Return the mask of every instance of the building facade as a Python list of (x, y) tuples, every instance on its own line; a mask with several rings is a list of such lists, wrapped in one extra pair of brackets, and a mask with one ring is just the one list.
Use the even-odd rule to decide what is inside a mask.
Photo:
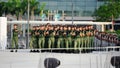
[[(52, 16), (49, 16), (53, 18), (53, 15), (55, 15), (57, 13), (59, 13), (61, 15), (62, 19), (61, 20), (64, 18), (65, 20), (71, 20), (72, 18), (71, 19), (72, 15), (74, 18), (72, 19), (77, 20), (86, 20), (84, 21), (89, 20), (94, 20), (92, 17), (93, 14), (95, 10), (96, 9), (100, 6), (104, 4), (105, 0), (38, 0), (40, 3), (40, 7), (43, 3), (47, 4), (45, 6), (45, 10), (49, 10), (49, 13), (52, 14)], [(36, 18), (40, 19), (39, 18), (39, 15), (38, 18), (36, 14)], [(3, 1), (9, 1), (7, 0), (0, 0)], [(62, 16), (64, 15), (64, 17)]]
[(61, 15), (63, 10), (66, 15), (67, 16), (72, 16), (72, 11), (73, 9), (74, 17), (91, 17), (95, 9), (99, 7), (100, 5), (104, 4), (104, 1), (102, 0), (39, 0), (41, 5), (43, 4), (41, 3), (46, 3), (46, 7), (45, 8), (46, 10), (50, 10), (50, 12), (53, 12), (58, 11), (58, 14), (59, 12)]

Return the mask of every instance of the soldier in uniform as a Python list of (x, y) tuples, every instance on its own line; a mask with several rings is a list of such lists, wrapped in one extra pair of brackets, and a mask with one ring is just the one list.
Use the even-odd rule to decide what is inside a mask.
[[(95, 41), (95, 31), (93, 27), (94, 26), (89, 26), (90, 38), (90, 45), (91, 47), (95, 47), (94, 43)], [(92, 50), (94, 50), (93, 48)]]
[(85, 31), (86, 35), (86, 47), (91, 47), (90, 44), (90, 34), (89, 27), (87, 25), (85, 28), (86, 33)]
[[(58, 48), (62, 48), (63, 46), (63, 39), (61, 34), (62, 34), (61, 30), (60, 30), (62, 26), (55, 26), (55, 31), (54, 29), (55, 33), (55, 37), (54, 35), (55, 39), (55, 46), (53, 47)], [(57, 50), (54, 51), (56, 52), (61, 52), (61, 49), (57, 49)], [(62, 30), (63, 32), (63, 29)]]
[(81, 42), (80, 48), (84, 47), (83, 46), (83, 31), (82, 27), (79, 27), (80, 33), (80, 44)]
[(74, 46), (74, 50), (76, 53), (77, 49), (78, 47), (79, 49), (81, 44), (80, 39), (80, 30), (78, 26), (76, 30), (75, 29), (75, 33)]
[(17, 24), (14, 24), (13, 35), (12, 40), (12, 44), (11, 48), (13, 49), (15, 49), (13, 48), (18, 49), (18, 33)]
[(72, 42), (71, 33), (72, 35), (71, 31), (71, 27), (69, 26), (68, 26), (67, 31), (67, 36), (68, 44), (69, 48), (72, 48)]
[[(86, 37), (87, 35), (86, 40), (86, 44), (87, 42), (86, 47), (89, 48), (90, 47), (91, 48), (92, 47), (91, 43), (91, 39), (90, 35), (91, 37), (89, 26), (86, 26)], [(92, 49), (87, 49), (88, 52), (92, 51), (90, 50)]]
[(34, 25), (33, 27), (30, 34), (31, 34), (30, 44), (30, 48), (33, 49), (33, 45), (35, 42), (35, 31), (36, 27)]
[[(72, 48), (75, 48), (74, 41), (75, 43), (75, 28), (77, 27), (73, 26), (71, 28), (71, 34), (70, 32), (72, 40), (71, 41), (72, 44), (71, 47)], [(69, 51), (74, 52), (74, 49)]]
[(95, 41), (94, 39), (95, 44), (94, 47), (98, 47), (98, 37), (99, 31), (95, 30), (94, 33), (95, 39), (94, 37)]
[(57, 31), (56, 35), (58, 35), (57, 48), (64, 48), (64, 44), (63, 40), (64, 42), (63, 35), (63, 29), (62, 25), (58, 31)]
[(38, 42), (39, 38), (39, 26), (36, 26), (35, 35), (35, 41), (34, 48), (39, 48), (39, 42), (38, 44), (39, 40)]
[(55, 40), (54, 35), (55, 37), (55, 33), (54, 28), (55, 27), (51, 26), (49, 28), (49, 35), (48, 44), (48, 48), (54, 48), (55, 46), (54, 47)]
[[(83, 30), (82, 32), (82, 27), (79, 27), (80, 37), (80, 48), (82, 48), (83, 48), (83, 32), (82, 34)], [(81, 52), (82, 50), (82, 49), (79, 51)]]
[(71, 31), (71, 28), (69, 26), (68, 29), (66, 25), (64, 28), (64, 33), (63, 33), (65, 37), (64, 36), (65, 44), (65, 48), (67, 48), (67, 50), (71, 47), (73, 46), (71, 46), (72, 44), (71, 40), (72, 42), (71, 37), (71, 33), (70, 35)]
[[(113, 42), (115, 46), (120, 46), (120, 43), (118, 39), (117, 35), (114, 35), (114, 39)], [(116, 51), (120, 51), (120, 49), (119, 48), (115, 48)]]
[[(82, 47), (85, 48), (86, 48), (86, 45), (87, 41), (86, 43), (87, 39), (86, 36), (87, 38), (86, 33), (86, 28), (84, 27), (82, 27)], [(87, 49), (83, 49), (84, 53), (86, 50)]]
[(95, 32), (93, 26), (90, 26), (90, 30), (89, 28), (90, 34), (90, 43), (91, 47), (94, 47), (94, 40), (95, 42), (94, 38)]
[(39, 48), (44, 48), (45, 41), (45, 37), (44, 26), (40, 26), (39, 29)]
[(58, 30), (59, 30), (58, 26), (54, 26), (54, 30), (55, 34), (54, 39), (55, 37), (55, 44), (54, 42), (55, 48), (57, 48), (57, 44), (58, 38)]
[(44, 47), (47, 48), (48, 48), (48, 44), (49, 34), (48, 26), (45, 26), (45, 31), (44, 29), (45, 35), (44, 34), (45, 38), (45, 43)]

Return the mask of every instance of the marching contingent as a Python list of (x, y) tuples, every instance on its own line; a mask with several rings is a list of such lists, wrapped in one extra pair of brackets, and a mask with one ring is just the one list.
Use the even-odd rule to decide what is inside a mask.
[(119, 46), (120, 41), (119, 40), (118, 36), (116, 34), (106, 33), (108, 32), (103, 32), (95, 31), (95, 41), (94, 39), (95, 43), (96, 41), (95, 46), (99, 46), (103, 47), (108, 46)]
[[(44, 48), (50, 49), (54, 49), (54, 48), (58, 49), (58, 50), (63, 48), (66, 51), (71, 51), (71, 48), (74, 52), (79, 51), (79, 48), (84, 48), (99, 47), (112, 46), (116, 46), (119, 42), (118, 37), (117, 39), (117, 35), (115, 35), (104, 32), (97, 31), (97, 29), (96, 29), (91, 25), (83, 25), (85, 26), (81, 25), (53, 25), (48, 23), (48, 24), (37, 26), (33, 26), (30, 31), (30, 40), (29, 44), (30, 44), (29, 48), (32, 49), (46, 49)], [(15, 25), (13, 31), (13, 35), (12, 42), (14, 42), (11, 47), (12, 48), (17, 48), (18, 50), (18, 40), (17, 33), (18, 35), (17, 25)], [(80, 50), (84, 51), (88, 51), (84, 49), (83, 49)], [(87, 50), (89, 51), (91, 51), (91, 50)]]
[(70, 49), (71, 48), (78, 49), (76, 48), (87, 47), (93, 47), (93, 45), (94, 31), (93, 26), (83, 26), (85, 27), (81, 26), (65, 25), (54, 25), (46, 24), (48, 25), (34, 26), (32, 29), (31, 33), (30, 48), (66, 48), (66, 50)]

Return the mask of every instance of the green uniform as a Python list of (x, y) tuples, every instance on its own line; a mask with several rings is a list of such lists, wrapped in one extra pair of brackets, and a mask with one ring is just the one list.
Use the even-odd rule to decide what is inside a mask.
[(71, 34), (70, 35), (71, 31), (70, 30), (66, 30), (68, 31), (64, 31), (66, 32), (65, 39), (65, 46), (67, 49), (72, 47), (72, 43)]
[(35, 30), (32, 30), (31, 33), (30, 45), (31, 50), (33, 47), (34, 49), (33, 44), (35, 44)]
[(35, 40), (33, 48), (34, 47), (35, 48), (39, 48), (39, 35), (36, 34), (37, 33), (39, 33), (39, 30), (35, 30)]
[(48, 48), (54, 48), (55, 47), (54, 44), (55, 40), (54, 35), (54, 30), (49, 30), (49, 35), (48, 44)]
[(44, 48), (45, 40), (44, 34), (44, 30), (39, 30), (39, 48)]
[(75, 31), (75, 35), (74, 44), (74, 48), (76, 51), (76, 48), (80, 48), (81, 43), (80, 40), (80, 31)]
[(78, 31), (80, 32), (80, 49), (82, 46), (82, 38), (81, 33), (82, 35), (82, 30)]
[(91, 47), (90, 44), (90, 35), (88, 35), (90, 31), (88, 30), (86, 30), (86, 47)]
[(63, 40), (64, 42), (63, 37), (63, 32), (64, 31), (60, 30), (56, 32), (58, 33), (58, 35), (57, 48), (64, 48), (64, 43)]
[[(81, 39), (82, 40), (81, 47), (85, 47), (86, 43), (86, 36), (82, 36)], [(82, 29), (82, 34), (86, 35), (85, 34), (85, 31), (83, 30)]]
[(87, 43), (88, 39), (86, 33), (86, 31), (84, 31), (82, 32), (86, 35), (83, 37), (84, 42), (83, 40), (83, 47), (86, 48), (87, 48)]
[(17, 29), (13, 29), (13, 35), (12, 40), (12, 44), (11, 48), (15, 48), (18, 49), (18, 33)]
[[(45, 43), (44, 47), (47, 48), (48, 48), (48, 46), (49, 34), (45, 34)], [(45, 33), (49, 31), (47, 30), (44, 31)]]
[(55, 48), (57, 48), (57, 43), (59, 35), (56, 34), (58, 34), (58, 30), (54, 30), (55, 34), (54, 39), (55, 37), (55, 44), (54, 42)]
[[(87, 46), (87, 40), (86, 31), (84, 30), (82, 30), (83, 37), (82, 35), (81, 39), (82, 43), (81, 44), (81, 48), (86, 48)], [(83, 52), (87, 50), (85, 49), (80, 50), (83, 51)]]
[(89, 31), (93, 33), (93, 35), (90, 36), (90, 46), (93, 47), (94, 47), (94, 31), (93, 29)]

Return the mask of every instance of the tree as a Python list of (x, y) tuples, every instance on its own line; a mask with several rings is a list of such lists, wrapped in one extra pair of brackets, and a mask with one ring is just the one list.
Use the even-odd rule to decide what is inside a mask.
[[(23, 15), (24, 15), (25, 11), (27, 11), (26, 8), (27, 7), (26, 0), (10, 0), (10, 4), (14, 6), (11, 7), (13, 8), (12, 12), (15, 16), (16, 15), (17, 20), (21, 20)], [(9, 1), (8, 2), (9, 4)]]
[(1, 17), (4, 12), (4, 9), (3, 11), (4, 7), (3, 7), (5, 4), (5, 2), (0, 2), (0, 15)]
[(18, 10), (19, 14), (19, 20), (22, 20), (22, 16), (26, 13), (27, 13), (27, 4), (28, 4), (27, 0), (23, 0), (20, 2), (17, 3), (20, 4), (19, 7), (19, 12)]
[(30, 0), (30, 10), (31, 16), (31, 20), (34, 20), (34, 13), (37, 8), (38, 10), (39, 4), (40, 3), (36, 0)]
[(13, 10), (14, 9), (10, 7), (14, 6), (10, 3), (10, 1), (6, 2), (0, 2), (0, 11), (1, 9), (0, 14), (2, 14), (0, 15), (5, 14), (5, 16), (9, 14), (13, 14), (11, 13)]
[[(40, 16), (41, 16), (43, 12), (42, 11), (44, 10), (46, 3), (42, 3), (42, 5), (40, 7)], [(45, 11), (44, 11), (45, 13), (47, 12)]]
[(107, 0), (105, 4), (101, 6), (97, 9), (95, 11), (93, 15), (93, 16), (96, 20), (97, 21), (112, 21), (112, 17), (113, 15), (116, 20), (120, 15), (120, 1), (118, 0)]
[[(16, 16), (18, 20), (19, 14), (18, 10), (19, 8), (18, 4), (19, 5), (20, 5), (20, 0), (8, 0), (8, 1), (4, 3), (2, 10), (5, 14), (6, 15), (10, 15), (8, 14), (12, 15), (16, 15)], [(18, 1), (19, 3), (19, 4), (17, 3)]]
[[(28, 4), (28, 0), (9, 0), (6, 2), (0, 2), (0, 8), (1, 12), (0, 10), (0, 15), (1, 17), (4, 12), (6, 14), (4, 15), (9, 15), (16, 16), (17, 21), (18, 20), (22, 20), (24, 18), (22, 18), (25, 14), (26, 13), (27, 13)], [(31, 19), (34, 20), (34, 16), (35, 14), (40, 15), (41, 10), (44, 10), (45, 4), (44, 2), (40, 7), (40, 4), (38, 0), (29, 0), (30, 6), (30, 11)]]
[(48, 14), (48, 10), (45, 10), (46, 3), (42, 3), (39, 8), (38, 8), (35, 10), (35, 14), (38, 15), (42, 16), (43, 13), (47, 15)]

